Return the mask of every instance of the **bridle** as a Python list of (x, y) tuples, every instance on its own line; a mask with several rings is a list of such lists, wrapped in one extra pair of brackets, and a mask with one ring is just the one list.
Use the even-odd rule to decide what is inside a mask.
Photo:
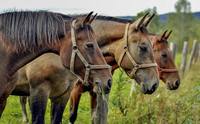
[(128, 74), (132, 77), (135, 77), (137, 70), (140, 69), (146, 68), (157, 67), (157, 64), (155, 63), (139, 64), (137, 64), (137, 63), (131, 55), (129, 50), (128, 43), (128, 33), (130, 24), (129, 23), (126, 25), (124, 37), (125, 41), (125, 43), (122, 53), (119, 58), (118, 63), (118, 64), (121, 68), (121, 64), (125, 55), (127, 55), (127, 56), (131, 62), (133, 66), (133, 68), (130, 74)]
[(161, 76), (163, 72), (164, 73), (174, 73), (179, 71), (175, 68), (168, 69), (166, 68), (162, 68), (158, 66), (159, 75)]
[(70, 63), (70, 72), (71, 70), (74, 74), (75, 73), (74, 71), (75, 63), (75, 59), (76, 55), (78, 56), (81, 61), (84, 65), (86, 69), (84, 79), (83, 78), (82, 82), (87, 85), (88, 83), (88, 81), (91, 69), (92, 70), (108, 69), (111, 71), (111, 66), (107, 64), (103, 65), (95, 65), (89, 64), (82, 54), (78, 48), (76, 43), (76, 39), (75, 28), (76, 20), (73, 20), (72, 22), (71, 31), (72, 47), (72, 53)]
[(158, 65), (158, 69), (159, 75), (160, 76), (164, 73), (174, 73), (179, 71), (175, 68), (163, 68)]
[[(158, 63), (158, 68), (159, 76), (160, 76), (164, 73), (174, 73), (179, 71), (175, 68), (163, 68), (159, 66), (159, 65)], [(155, 47), (153, 43), (152, 44), (154, 51), (154, 52), (158, 50), (155, 49)]]

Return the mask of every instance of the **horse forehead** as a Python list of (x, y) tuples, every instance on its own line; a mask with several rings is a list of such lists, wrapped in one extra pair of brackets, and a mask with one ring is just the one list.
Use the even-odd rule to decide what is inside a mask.
[(132, 40), (133, 39), (140, 41), (150, 41), (150, 38), (149, 38), (147, 33), (140, 32), (138, 31), (139, 32), (132, 31), (128, 34)]
[(157, 44), (159, 42), (160, 38), (159, 36), (155, 35), (149, 35), (149, 38), (153, 44)]

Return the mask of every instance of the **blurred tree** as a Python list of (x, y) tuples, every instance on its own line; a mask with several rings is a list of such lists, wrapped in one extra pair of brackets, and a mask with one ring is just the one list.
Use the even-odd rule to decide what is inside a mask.
[(179, 45), (179, 50), (181, 50), (182, 49), (183, 41), (191, 41), (195, 39), (199, 38), (199, 37), (196, 30), (194, 30), (194, 27), (195, 19), (192, 14), (191, 9), (191, 5), (189, 1), (185, 0), (178, 0), (175, 5), (175, 7), (176, 13), (170, 13), (168, 19), (166, 26), (166, 28), (172, 29), (173, 31), (172, 39), (178, 43)]
[(174, 31), (170, 37), (169, 41), (172, 42), (177, 42), (178, 46), (178, 50), (181, 51), (183, 46), (183, 42), (185, 41), (189, 41), (189, 46), (192, 46), (192, 41), (196, 39), (200, 39), (200, 33), (199, 35), (200, 29), (200, 20), (194, 17), (192, 12), (191, 11), (191, 5), (189, 1), (190, 0), (177, 0), (177, 1), (174, 6), (176, 11), (176, 12), (165, 14), (167, 18), (163, 20), (160, 20), (160, 15), (158, 15), (157, 10), (157, 8), (155, 7), (147, 9), (138, 13), (136, 17), (134, 17), (134, 20), (144, 15), (148, 12), (151, 13), (155, 13), (156, 15), (151, 22), (149, 26), (149, 32), (160, 34), (164, 32), (166, 29)]
[(175, 5), (176, 12), (181, 13), (190, 13), (191, 11), (191, 6), (190, 2), (189, 2), (186, 0), (178, 0)]

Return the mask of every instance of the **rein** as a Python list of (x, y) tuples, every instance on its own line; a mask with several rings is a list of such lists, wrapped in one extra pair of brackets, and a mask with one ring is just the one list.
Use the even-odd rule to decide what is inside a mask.
[(108, 69), (112, 70), (111, 69), (111, 66), (106, 64), (104, 65), (95, 65), (89, 64), (82, 54), (79, 50), (77, 46), (76, 42), (75, 27), (76, 21), (75, 19), (72, 23), (71, 31), (72, 45), (72, 53), (70, 63), (70, 72), (71, 70), (74, 74), (75, 61), (75, 57), (77, 56), (79, 57), (81, 61), (84, 65), (86, 69), (84, 79), (82, 80), (85, 85), (88, 85), (88, 80), (90, 75), (90, 71), (93, 70)]
[(137, 63), (131, 55), (130, 50), (129, 52), (128, 41), (128, 33), (130, 24), (129, 23), (126, 25), (124, 37), (125, 39), (125, 43), (122, 53), (119, 58), (118, 63), (119, 66), (121, 66), (121, 64), (125, 55), (127, 55), (127, 56), (131, 62), (133, 66), (133, 68), (130, 74), (128, 74), (132, 77), (135, 77), (136, 73), (138, 69), (146, 68), (157, 67), (157, 64), (155, 63), (141, 64), (137, 64)]

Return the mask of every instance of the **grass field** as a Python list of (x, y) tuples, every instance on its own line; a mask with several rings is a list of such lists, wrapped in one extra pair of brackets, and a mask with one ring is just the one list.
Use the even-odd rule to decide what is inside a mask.
[[(193, 66), (190, 72), (188, 72), (182, 80), (181, 85), (177, 91), (171, 91), (167, 90), (165, 85), (161, 81), (159, 88), (154, 94), (150, 95), (143, 95), (140, 91), (139, 85), (136, 85), (135, 90), (130, 98), (130, 95), (129, 95), (131, 84), (129, 79), (119, 70), (116, 71), (113, 77), (113, 85), (112, 90), (110, 94), (109, 107), (109, 113), (108, 120), (109, 124), (200, 124), (200, 67), (200, 63)], [(0, 121), (0, 124), (18, 124), (22, 123), (22, 119), (21, 110), (18, 97), (11, 96), (8, 100), (6, 108)], [(89, 96), (87, 92), (82, 97), (78, 113), (76, 124), (86, 124), (90, 123), (90, 105)], [(68, 124), (69, 111), (68, 105), (65, 111), (63, 120), (64, 124)], [(50, 116), (49, 112), (50, 104), (48, 104), (46, 115), (46, 123), (49, 124), (50, 122), (49, 120)], [(30, 118), (30, 111), (29, 116)]]

